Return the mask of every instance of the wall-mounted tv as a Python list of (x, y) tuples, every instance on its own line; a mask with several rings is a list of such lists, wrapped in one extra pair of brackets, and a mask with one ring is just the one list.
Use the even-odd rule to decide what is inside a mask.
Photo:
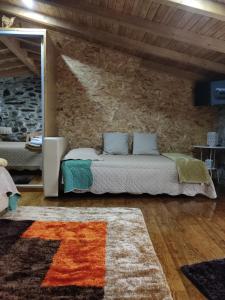
[(225, 105), (225, 80), (219, 80), (221, 81), (203, 82), (199, 82), (196, 84), (195, 93), (195, 105), (198, 106), (207, 105), (205, 106), (221, 105)]

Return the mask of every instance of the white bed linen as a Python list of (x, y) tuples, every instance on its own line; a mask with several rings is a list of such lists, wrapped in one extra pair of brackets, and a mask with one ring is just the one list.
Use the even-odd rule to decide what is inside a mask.
[(8, 198), (7, 193), (12, 192), (10, 193), (16, 194), (14, 193), (19, 193), (9, 173), (4, 167), (0, 167), (0, 213), (8, 207)]
[(207, 196), (210, 198), (215, 198), (217, 197), (214, 185), (211, 179), (210, 185), (202, 184), (180, 184), (178, 181), (178, 176), (175, 162), (163, 156), (151, 155), (100, 155), (105, 160), (101, 161), (93, 161), (91, 168), (93, 176), (93, 184), (89, 191), (96, 194), (111, 193), (123, 193), (140, 194), (147, 193), (153, 195), (162, 194), (177, 195), (182, 194), (190, 196), (194, 196), (198, 194), (202, 194)]
[(1, 196), (0, 194), (0, 212), (1, 214), (4, 210), (8, 208), (9, 200), (8, 201), (8, 196), (6, 195), (2, 196), (4, 195)]
[(5, 196), (8, 192), (12, 192), (13, 194), (18, 193), (18, 191), (13, 180), (11, 176), (5, 167), (0, 167), (0, 196)]
[(6, 142), (2, 141), (1, 143), (0, 141), (0, 156), (8, 161), (8, 166), (10, 167), (22, 169), (30, 169), (28, 170), (42, 169), (42, 154), (33, 152), (26, 149), (25, 148), (25, 142)]

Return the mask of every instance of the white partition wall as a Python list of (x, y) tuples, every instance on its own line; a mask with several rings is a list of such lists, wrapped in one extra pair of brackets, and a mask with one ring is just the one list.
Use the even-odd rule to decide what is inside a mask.
[(57, 197), (59, 192), (59, 178), (60, 166), (61, 160), (65, 154), (68, 146), (68, 144), (65, 138), (61, 137), (45, 137), (44, 144), (44, 167), (43, 171), (44, 185), (44, 196), (47, 197)]

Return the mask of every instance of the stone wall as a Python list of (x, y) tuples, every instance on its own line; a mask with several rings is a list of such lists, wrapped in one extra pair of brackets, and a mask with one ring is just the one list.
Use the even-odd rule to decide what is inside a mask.
[(1, 139), (6, 140), (21, 141), (25, 140), (26, 134), (29, 132), (40, 130), (42, 129), (42, 120), (41, 97), (41, 80), (32, 76), (27, 77), (18, 77), (0, 78), (0, 126), (12, 127), (12, 134), (7, 136), (0, 136)]
[(206, 133), (215, 129), (215, 123), (217, 112), (215, 108), (209, 107), (193, 107), (193, 82), (177, 78), (161, 72), (157, 72), (145, 66), (145, 60), (80, 39), (59, 34), (51, 33), (53, 41), (59, 49), (57, 91), (58, 96), (57, 119), (59, 130), (59, 134), (68, 138), (72, 147), (102, 147), (102, 133), (108, 131), (135, 132), (158, 132), (160, 151), (175, 151), (190, 152), (192, 144), (206, 144)]

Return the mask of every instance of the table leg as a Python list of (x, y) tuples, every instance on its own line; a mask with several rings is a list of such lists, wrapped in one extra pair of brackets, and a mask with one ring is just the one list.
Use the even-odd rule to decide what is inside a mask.
[[(210, 155), (209, 160), (210, 158), (210, 162), (211, 164), (212, 157), (212, 153), (213, 149), (210, 148)], [(210, 175), (212, 178), (212, 166), (210, 166), (209, 173), (210, 171)]]

